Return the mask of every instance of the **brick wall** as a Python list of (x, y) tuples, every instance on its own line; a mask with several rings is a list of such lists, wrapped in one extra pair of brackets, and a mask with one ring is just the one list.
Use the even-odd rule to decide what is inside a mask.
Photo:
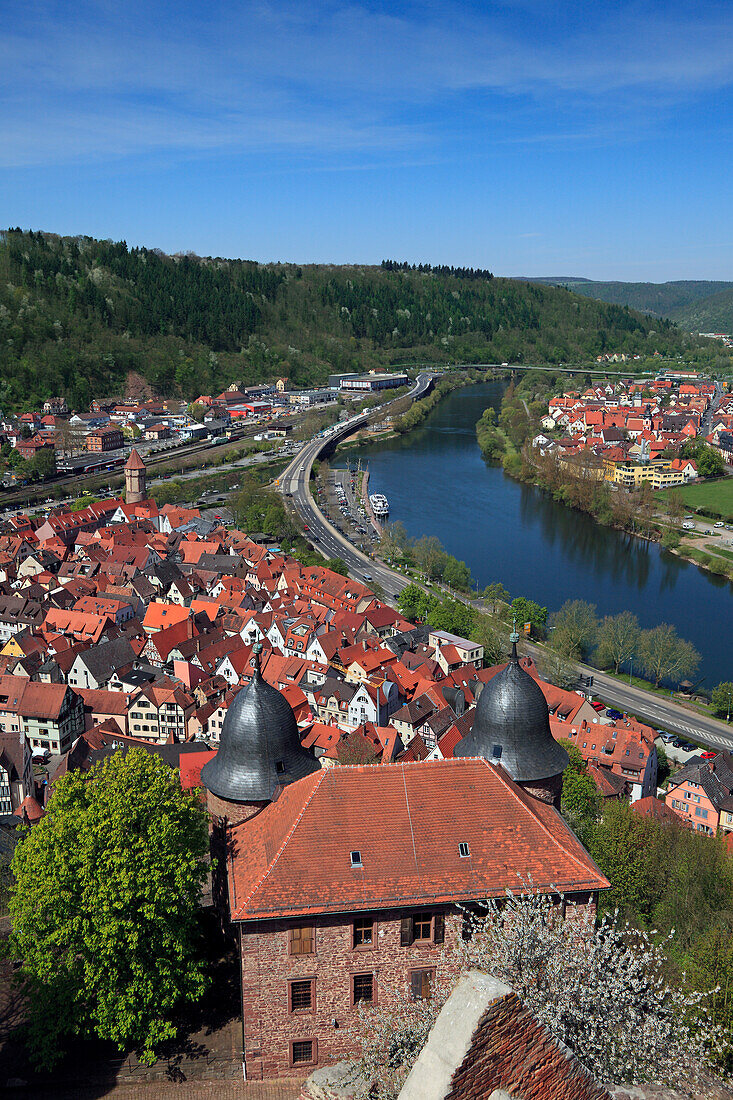
[[(241, 926), (242, 974), (247, 1076), (251, 1080), (307, 1073), (316, 1065), (330, 1064), (359, 1052), (359, 1037), (352, 1028), (357, 1014), (352, 1002), (353, 975), (373, 973), (377, 1006), (390, 1000), (396, 987), (406, 993), (411, 969), (435, 969), (437, 981), (448, 976), (443, 947), (450, 949), (461, 935), (462, 915), (440, 907), (430, 911), (444, 917), (444, 944), (416, 942), (401, 947), (402, 914), (394, 911), (375, 914), (373, 948), (353, 948), (353, 920), (348, 916), (319, 917), (315, 929), (314, 954), (294, 955), (290, 953), (290, 921), (249, 922)], [(288, 981), (314, 979), (314, 1007), (310, 1010), (291, 1013)], [(314, 1040), (315, 1061), (307, 1067), (292, 1065), (291, 1043), (304, 1040)]]

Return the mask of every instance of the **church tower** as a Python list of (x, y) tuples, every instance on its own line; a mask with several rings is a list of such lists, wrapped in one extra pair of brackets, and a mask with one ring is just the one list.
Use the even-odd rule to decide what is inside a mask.
[(136, 449), (133, 448), (124, 469), (125, 473), (126, 499), (127, 504), (137, 503), (147, 499), (146, 482), (146, 467)]

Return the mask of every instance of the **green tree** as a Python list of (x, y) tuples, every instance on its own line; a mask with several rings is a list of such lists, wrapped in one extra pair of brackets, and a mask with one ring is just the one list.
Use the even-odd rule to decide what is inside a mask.
[(598, 645), (596, 657), (601, 666), (612, 665), (617, 675), (621, 666), (627, 661), (635, 657), (638, 650), (641, 634), (638, 618), (631, 611), (624, 611), (617, 615), (604, 617), (598, 629)]
[(406, 554), (409, 548), (409, 539), (404, 525), (400, 520), (384, 525), (380, 546), (380, 550), (383, 557), (388, 558), (402, 557)]
[(348, 576), (348, 567), (344, 560), (338, 557), (334, 557), (326, 560), (325, 567), (336, 573), (344, 576)]
[(595, 606), (585, 601), (577, 599), (566, 601), (563, 605), (552, 617), (552, 625), (551, 646), (569, 660), (581, 660), (596, 640), (598, 628), (598, 620)]
[(524, 624), (530, 622), (533, 630), (540, 636), (544, 636), (548, 615), (548, 610), (532, 600), (522, 597), (517, 597), (512, 602), (505, 615), (508, 619), (516, 618), (517, 626), (520, 633)]
[(45, 447), (38, 451), (29, 464), (29, 471), (33, 480), (44, 480), (53, 476), (56, 474), (56, 456), (53, 448)]
[(449, 555), (446, 560), (442, 578), (445, 584), (460, 591), (466, 592), (470, 591), (472, 583), (472, 578), (470, 570), (465, 562), (457, 560), (454, 556)]
[(674, 626), (663, 623), (652, 629), (642, 632), (639, 647), (639, 656), (643, 670), (657, 687), (664, 678), (678, 683), (683, 679), (694, 674), (699, 665), (700, 655), (691, 643), (678, 637)]
[(89, 772), (71, 771), (58, 780), (45, 817), (21, 839), (11, 863), (14, 876), (10, 908), (13, 929), (8, 950), (22, 964), (21, 975), (27, 992), (29, 1044), (35, 1063), (48, 1068), (59, 1058), (65, 1036), (95, 1036), (115, 1042), (120, 1050), (133, 1044), (150, 1063), (159, 1044), (176, 1034), (175, 1011), (182, 1002), (198, 1000), (205, 987), (205, 971), (197, 950), (197, 917), (201, 888), (206, 877), (207, 818), (199, 802), (181, 791), (178, 775), (153, 754), (131, 749), (125, 757), (118, 752)]
[(733, 683), (729, 681), (725, 681), (718, 684), (711, 692), (711, 700), (713, 708), (716, 714), (721, 715), (725, 715), (728, 721), (733, 710)]
[(472, 631), (472, 639), (484, 647), (484, 661), (489, 666), (505, 661), (509, 651), (509, 643), (507, 635), (498, 629), (487, 615), (476, 613)]
[(410, 620), (425, 619), (431, 607), (439, 602), (433, 597), (427, 595), (420, 586), (414, 583), (410, 583), (403, 588), (399, 594), (397, 600), (398, 607)]
[(611, 889), (603, 895), (601, 903), (604, 909), (611, 912), (618, 907), (626, 915), (640, 920), (648, 927), (651, 913), (657, 899), (654, 847), (650, 840), (657, 831), (656, 825), (643, 818), (624, 802), (610, 801), (604, 808), (603, 816), (587, 840), (588, 849), (611, 883)]
[(448, 599), (441, 601), (436, 601), (433, 607), (428, 612), (427, 618), (429, 623), (433, 628), (443, 630), (465, 638), (471, 638), (475, 619), (475, 613), (473, 609), (458, 601)]
[(442, 576), (447, 556), (437, 536), (423, 536), (414, 543), (413, 550), (413, 555), (418, 566), (429, 578), (435, 580)]
[(563, 786), (561, 800), (561, 813), (581, 840), (586, 843), (599, 819), (602, 801), (600, 792), (592, 776), (588, 774), (586, 763), (576, 745), (565, 739), (559, 742), (568, 753), (570, 761), (563, 775)]
[(486, 586), (482, 594), (484, 599), (491, 604), (493, 613), (496, 613), (498, 604), (501, 603), (508, 603), (510, 598), (510, 594), (501, 582), (493, 582)]

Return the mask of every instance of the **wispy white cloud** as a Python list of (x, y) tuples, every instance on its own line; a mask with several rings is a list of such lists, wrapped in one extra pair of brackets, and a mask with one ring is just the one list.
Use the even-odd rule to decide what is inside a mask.
[(518, 140), (595, 140), (614, 109), (628, 119), (733, 84), (733, 25), (727, 5), (707, 4), (695, 9), (669, 4), (549, 4), (528, 0), (492, 5), (432, 3), (383, 9), (363, 3), (230, 2), (226, 3), (131, 3), (121, 6), (102, 0), (68, 4), (41, 1), (33, 5), (10, 3), (0, 41), (0, 164), (40, 164), (89, 157), (144, 155), (151, 151), (313, 149), (325, 154), (409, 151), (439, 139), (461, 122), (466, 102), (472, 105), (474, 125), (481, 122), (501, 141), (508, 137), (484, 109), (483, 96), (498, 96), (508, 111), (519, 100), (540, 110), (590, 112), (594, 117), (563, 131), (526, 123)]

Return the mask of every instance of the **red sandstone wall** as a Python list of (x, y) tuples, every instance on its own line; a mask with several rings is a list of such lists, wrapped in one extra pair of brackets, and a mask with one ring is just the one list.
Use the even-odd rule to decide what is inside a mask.
[[(350, 1029), (357, 1013), (351, 1003), (351, 976), (356, 973), (376, 973), (377, 1004), (386, 1002), (395, 986), (406, 992), (409, 970), (434, 966), (443, 956), (443, 945), (413, 943), (410, 947), (400, 947), (400, 915), (392, 911), (377, 919), (374, 949), (353, 949), (351, 921), (343, 917), (324, 918), (316, 930), (315, 955), (290, 956), (288, 929), (294, 922), (263, 922), (258, 926), (242, 927), (242, 956), (247, 1078), (253, 1080), (311, 1072), (309, 1067), (293, 1067), (290, 1063), (290, 1042), (301, 1039), (316, 1039), (318, 1064), (330, 1064), (359, 1051), (358, 1036)], [(301, 1014), (289, 1014), (288, 980), (315, 977), (315, 1010)], [(445, 912), (445, 947), (450, 949), (461, 935), (462, 915)], [(445, 963), (435, 974), (438, 980), (446, 976)]]

